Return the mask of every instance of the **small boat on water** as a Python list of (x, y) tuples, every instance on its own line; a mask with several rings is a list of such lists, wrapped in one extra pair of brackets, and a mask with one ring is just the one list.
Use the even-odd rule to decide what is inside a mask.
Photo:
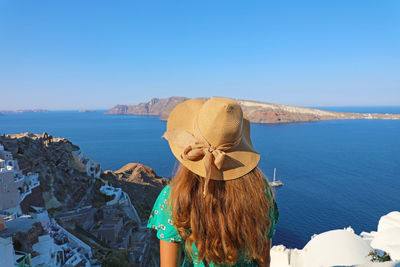
[(274, 168), (274, 172), (273, 181), (268, 183), (270, 184), (269, 185), (273, 187), (275, 187), (282, 186), (283, 184), (283, 182), (279, 180), (276, 180), (276, 168)]

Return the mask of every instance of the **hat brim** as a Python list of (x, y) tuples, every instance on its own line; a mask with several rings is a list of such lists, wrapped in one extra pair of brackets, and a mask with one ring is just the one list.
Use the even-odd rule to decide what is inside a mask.
[[(256, 167), (260, 159), (260, 155), (254, 150), (250, 137), (250, 122), (245, 114), (243, 114), (242, 137), (240, 143), (235, 147), (227, 151), (225, 151), (226, 155), (220, 172), (214, 174), (210, 179), (217, 180), (231, 180), (239, 178), (248, 173)], [(205, 102), (204, 100), (198, 99), (191, 99), (177, 105), (170, 113), (167, 123), (167, 131), (175, 129), (181, 129), (193, 134), (194, 130), (194, 121), (200, 109)], [(184, 147), (181, 147), (169, 142), (171, 150), (175, 157), (187, 168), (196, 174), (202, 177), (206, 177), (206, 170), (202, 160), (193, 161), (189, 160), (183, 160), (180, 156), (184, 150)]]

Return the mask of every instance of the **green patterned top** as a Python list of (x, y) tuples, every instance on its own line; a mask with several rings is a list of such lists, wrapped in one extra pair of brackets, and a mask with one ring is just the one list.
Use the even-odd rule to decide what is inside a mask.
[[(170, 194), (170, 186), (168, 185), (162, 190), (157, 199), (155, 203), (152, 211), (148, 221), (147, 227), (155, 229), (157, 232), (157, 237), (162, 240), (169, 242), (176, 242), (181, 243), (184, 248), (184, 241), (179, 235), (177, 229), (173, 225), (172, 217), (172, 213), (168, 205), (168, 202)], [(271, 222), (271, 226), (267, 237), (272, 238), (275, 232), (275, 225), (278, 220), (279, 214), (277, 206), (271, 190), (269, 186), (267, 186), (267, 197), (270, 199), (271, 207), (268, 212), (269, 217)], [(185, 250), (185, 257), (182, 266), (192, 266), (201, 267), (205, 266), (203, 262), (196, 263), (196, 259), (197, 251), (194, 244), (193, 246), (194, 256), (193, 262), (190, 261)], [(257, 263), (255, 261), (249, 262), (245, 262), (244, 259), (240, 259), (234, 266), (257, 266)], [(214, 265), (209, 262), (208, 266), (213, 267), (222, 267), (228, 265)]]

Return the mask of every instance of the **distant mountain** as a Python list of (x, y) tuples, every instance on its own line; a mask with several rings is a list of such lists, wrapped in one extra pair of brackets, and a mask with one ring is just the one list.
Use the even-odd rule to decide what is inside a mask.
[(107, 114), (124, 114), (145, 115), (149, 115), (158, 116), (162, 119), (166, 119), (171, 111), (176, 105), (189, 99), (185, 97), (170, 97), (165, 99), (153, 98), (148, 102), (142, 103), (135, 105), (117, 105), (111, 109), (104, 113)]
[[(327, 111), (323, 110), (308, 108), (263, 102), (246, 100), (237, 100), (244, 112), (249, 118), (251, 122), (260, 123), (280, 123), (301, 122), (305, 122), (325, 120), (348, 119), (400, 119), (400, 114), (383, 114), (361, 113), (351, 113)], [(147, 102), (142, 103), (135, 105), (117, 105), (104, 114), (122, 114), (145, 115), (159, 116), (160, 120), (166, 120), (169, 114), (174, 107), (180, 103), (190, 98), (184, 97), (171, 97), (162, 99), (154, 98)]]

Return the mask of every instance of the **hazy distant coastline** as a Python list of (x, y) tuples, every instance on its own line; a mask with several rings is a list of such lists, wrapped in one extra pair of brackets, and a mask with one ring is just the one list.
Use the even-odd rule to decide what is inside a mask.
[(50, 112), (49, 110), (45, 109), (20, 109), (16, 110), (0, 110), (0, 114), (11, 114), (28, 113), (33, 113), (46, 112)]
[[(279, 104), (275, 104), (264, 102), (248, 100), (237, 100), (246, 114), (249, 118), (251, 122), (258, 123), (279, 123), (302, 122), (320, 121), (325, 120), (352, 119), (383, 119), (400, 120), (400, 114), (357, 113), (336, 112), (312, 108), (308, 108)], [(107, 114), (117, 114), (148, 115), (157, 116), (162, 120), (166, 120), (169, 114), (175, 106), (184, 101), (190, 99), (185, 97), (171, 97), (167, 98), (154, 98), (147, 102), (140, 103), (136, 105), (117, 105), (104, 113)]]

